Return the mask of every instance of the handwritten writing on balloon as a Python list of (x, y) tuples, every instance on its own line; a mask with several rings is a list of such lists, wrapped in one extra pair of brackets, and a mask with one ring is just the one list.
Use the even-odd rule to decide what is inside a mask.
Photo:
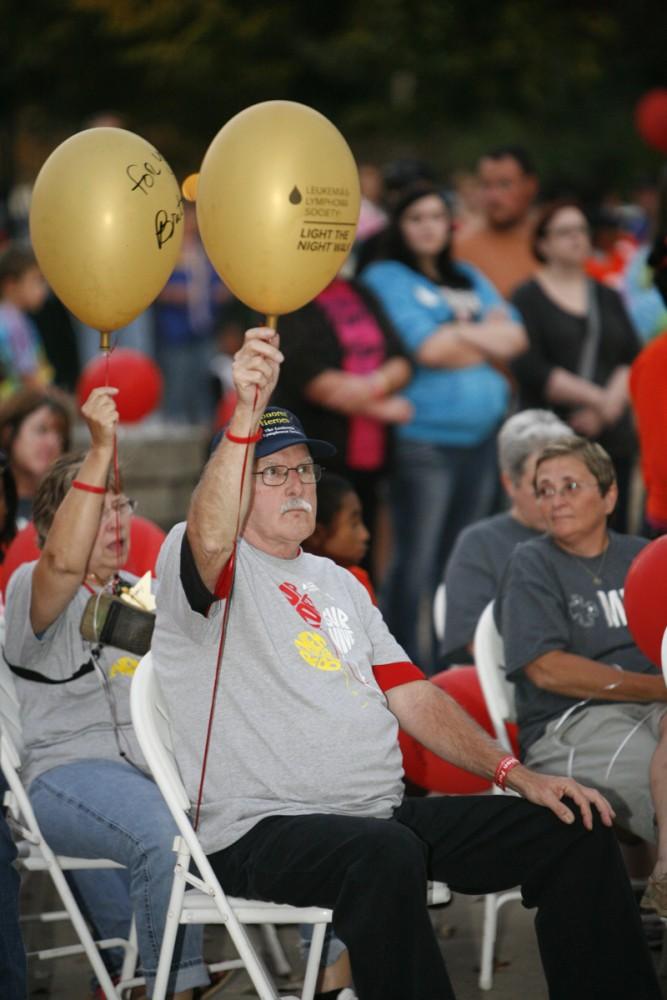
[(179, 195), (176, 211), (168, 211), (162, 208), (156, 212), (155, 219), (155, 234), (159, 250), (174, 236), (178, 225), (182, 222), (184, 216), (183, 199)]
[(342, 221), (349, 210), (350, 192), (347, 187), (311, 184), (305, 187), (305, 196), (296, 185), (289, 194), (290, 204), (302, 206), (305, 217), (301, 226), (296, 250), (319, 253), (347, 253), (352, 246), (357, 223)]
[[(132, 184), (131, 191), (140, 190), (144, 195), (148, 195), (149, 189), (153, 187), (156, 177), (161, 176), (162, 170), (146, 160), (142, 165), (134, 164), (129, 164), (126, 169), (126, 173)], [(157, 154), (153, 154), (157, 160), (162, 158)]]

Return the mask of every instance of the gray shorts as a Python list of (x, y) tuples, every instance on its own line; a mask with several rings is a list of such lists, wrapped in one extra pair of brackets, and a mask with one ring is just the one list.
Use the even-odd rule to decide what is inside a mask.
[(616, 822), (625, 829), (650, 842), (656, 842), (655, 816), (650, 792), (649, 775), (650, 762), (660, 738), (660, 721), (667, 711), (667, 705), (652, 703), (611, 703), (583, 708), (567, 717), (550, 721), (542, 737), (527, 750), (525, 764), (535, 770), (546, 773), (570, 776), (601, 791), (611, 803), (616, 813)]

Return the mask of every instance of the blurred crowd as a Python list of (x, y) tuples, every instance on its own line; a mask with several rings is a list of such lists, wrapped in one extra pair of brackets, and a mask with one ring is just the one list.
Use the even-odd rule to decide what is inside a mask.
[[(628, 194), (581, 199), (569, 191), (545, 192), (527, 150), (509, 145), (485, 151), (474, 169), (442, 178), (430, 164), (411, 158), (360, 164), (362, 202), (356, 244), (341, 273), (311, 304), (280, 319), (279, 330), (286, 361), (274, 400), (297, 413), (311, 433), (335, 442), (339, 453), (328, 465), (355, 485), (372, 541), (364, 561), (391, 629), (408, 652), (431, 671), (441, 664), (434, 636), (425, 641), (434, 594), (459, 536), (468, 525), (508, 509), (498, 470), (497, 435), (503, 421), (517, 411), (543, 408), (554, 412), (571, 430), (602, 444), (613, 458), (620, 493), (613, 527), (655, 537), (667, 523), (667, 487), (661, 487), (658, 389), (663, 332), (667, 329), (667, 307), (655, 282), (650, 254), (660, 230), (658, 179), (640, 178)], [(16, 483), (18, 528), (29, 520), (32, 496), (43, 473), (67, 446), (81, 372), (98, 356), (98, 335), (71, 315), (47, 287), (29, 243), (29, 191), (5, 205), (0, 262), (0, 437)], [(198, 234), (194, 204), (186, 201), (183, 250), (174, 272), (150, 309), (114, 335), (114, 344), (143, 352), (159, 368), (164, 386), (160, 408), (147, 418), (156, 425), (200, 425), (214, 434), (227, 421), (234, 405), (230, 365), (246, 328), (263, 322), (232, 295), (211, 266)], [(641, 361), (650, 344), (651, 364)]]
[[(644, 545), (631, 535), (653, 538), (667, 532), (667, 466), (663, 444), (667, 372), (667, 307), (661, 291), (664, 230), (658, 181), (642, 180), (623, 198), (605, 195), (592, 202), (571, 191), (545, 192), (528, 151), (510, 144), (485, 151), (473, 170), (442, 178), (429, 164), (410, 159), (360, 164), (362, 206), (354, 251), (334, 280), (303, 308), (278, 319), (283, 364), (271, 402), (296, 414), (310, 436), (335, 445), (320, 486), (317, 526), (304, 548), (325, 555), (354, 573), (380, 608), (400, 647), (429, 675), (474, 660), (473, 631), (484, 607), (493, 599), (517, 543), (538, 541), (546, 529), (568, 556), (559, 566), (563, 577), (584, 571), (584, 583), (600, 585), (606, 573), (610, 629), (629, 563)], [(105, 486), (88, 483), (95, 447), (85, 458), (68, 456), (81, 376), (98, 355), (98, 335), (71, 315), (48, 288), (29, 243), (29, 199), (14, 198), (3, 213), (8, 222), (0, 248), (0, 584), (3, 595), (12, 572), (38, 555), (48, 533), (68, 549), (63, 504), (75, 523), (79, 493), (105, 494), (98, 536), (89, 531), (90, 562), (79, 567), (91, 595), (108, 582), (110, 551), (131, 575), (153, 574), (164, 532), (149, 520), (133, 517), (134, 505), (105, 467)], [(162, 375), (163, 391), (159, 409), (144, 418), (167, 435), (177, 426), (198, 426), (213, 439), (234, 412), (232, 362), (247, 329), (264, 323), (228, 291), (208, 259), (198, 233), (194, 204), (186, 201), (183, 249), (173, 273), (151, 308), (113, 338), (114, 346), (131, 347), (150, 358)], [(520, 615), (509, 613), (517, 592), (526, 605), (550, 571), (537, 563), (509, 582), (505, 599), (506, 634)], [(115, 405), (103, 392), (83, 410), (94, 444), (109, 449)], [(578, 494), (580, 505), (573, 544), (552, 510)], [(656, 869), (653, 891), (661, 916), (667, 915), (667, 868)], [(667, 804), (658, 802), (655, 815), (667, 841)], [(89, 597), (79, 594), (71, 614), (77, 625)], [(444, 626), (432, 611), (446, 588)], [(571, 611), (574, 619), (592, 615), (590, 602)], [(507, 639), (510, 650), (530, 641), (521, 634)], [(520, 591), (530, 570), (536, 583), (526, 596)], [(27, 575), (24, 567), (13, 582), (16, 596)], [(566, 654), (598, 656), (593, 646)], [(30, 613), (39, 605), (39, 575)], [(64, 674), (73, 652), (62, 652)], [(604, 675), (603, 691), (618, 687)]]

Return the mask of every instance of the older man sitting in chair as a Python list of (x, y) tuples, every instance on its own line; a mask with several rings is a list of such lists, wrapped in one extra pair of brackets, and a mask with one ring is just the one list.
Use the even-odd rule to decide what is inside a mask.
[[(602, 795), (569, 779), (536, 774), (502, 751), (443, 691), (427, 681), (392, 637), (365, 589), (346, 571), (329, 560), (302, 552), (301, 543), (314, 530), (319, 456), (330, 450), (325, 442), (310, 439), (290, 411), (266, 407), (283, 361), (276, 332), (264, 328), (249, 331), (233, 365), (238, 407), (193, 496), (186, 524), (176, 526), (165, 541), (158, 566), (161, 585), (152, 651), (173, 722), (174, 748), (190, 798), (196, 801), (202, 777), (202, 746), (210, 725), (210, 752), (204, 781), (199, 837), (224, 888), (233, 895), (332, 907), (334, 931), (348, 947), (358, 1000), (451, 1000), (455, 996), (426, 907), (427, 879), (446, 881), (454, 890), (474, 894), (521, 885), (525, 904), (537, 907), (536, 928), (552, 1000), (628, 997), (658, 1000), (660, 992), (611, 824), (613, 814)], [(412, 800), (404, 797), (398, 725), (437, 754), (518, 792), (519, 796), (447, 796)], [(226, 606), (230, 606), (214, 713), (210, 706)]]

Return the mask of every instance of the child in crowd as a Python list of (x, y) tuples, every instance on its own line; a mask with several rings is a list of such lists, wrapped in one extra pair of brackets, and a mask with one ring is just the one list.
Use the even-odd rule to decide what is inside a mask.
[(23, 386), (36, 389), (42, 388), (50, 382), (52, 373), (47, 361), (38, 331), (29, 314), (38, 310), (44, 303), (48, 290), (33, 252), (26, 248), (10, 244), (0, 255), (0, 397), (7, 397), (15, 390)]
[(317, 516), (315, 532), (304, 542), (303, 548), (310, 553), (329, 558), (352, 573), (368, 591), (373, 602), (377, 603), (375, 592), (367, 572), (359, 566), (368, 548), (370, 533), (363, 521), (361, 501), (352, 484), (341, 475), (325, 472), (318, 486), (317, 495)]

